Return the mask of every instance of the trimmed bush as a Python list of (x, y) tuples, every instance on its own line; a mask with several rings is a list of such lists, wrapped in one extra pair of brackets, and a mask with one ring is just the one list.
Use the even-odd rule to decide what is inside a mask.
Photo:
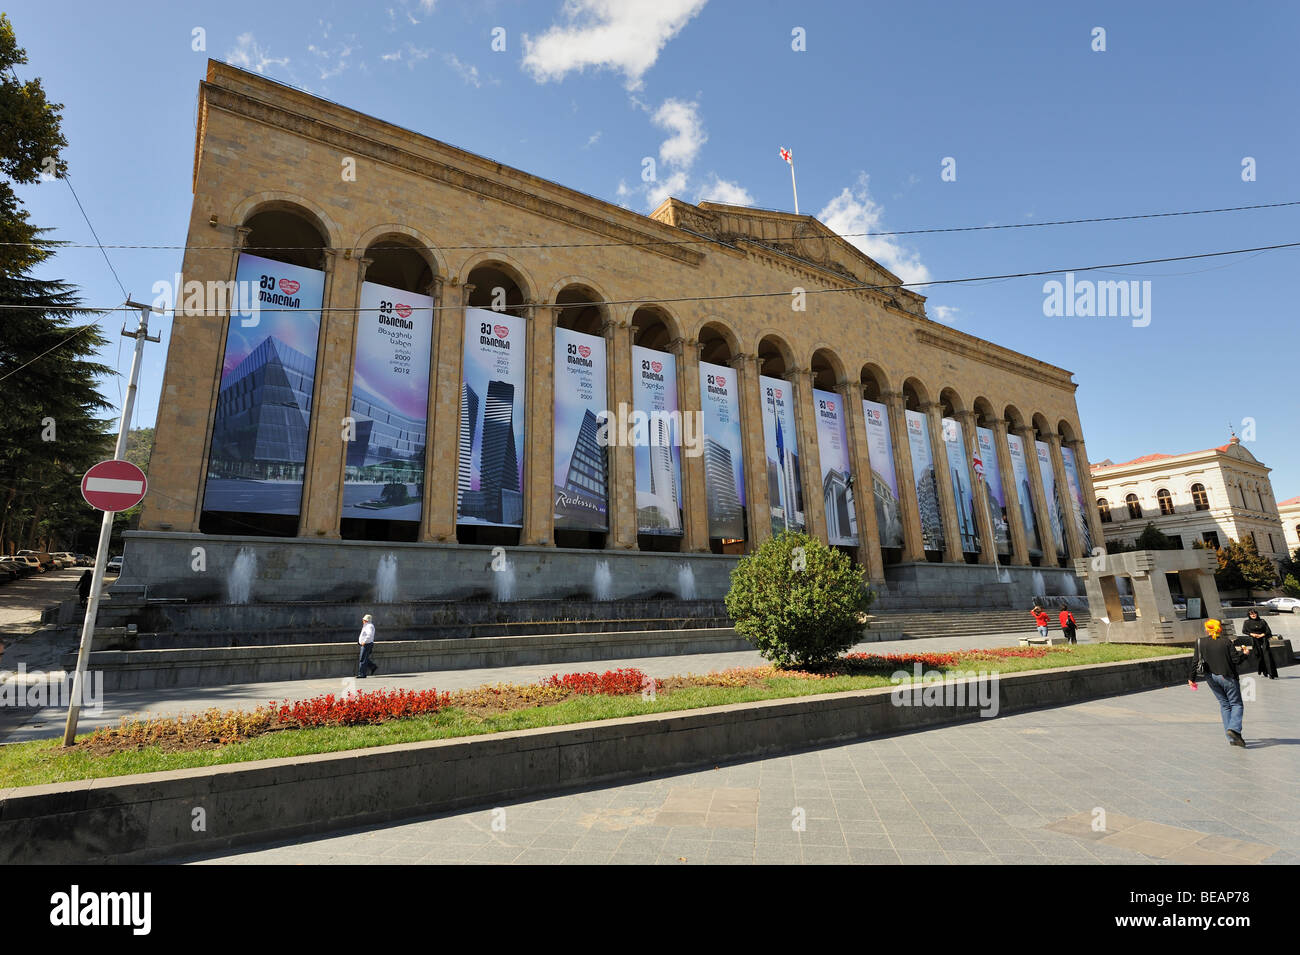
[(724, 601), (738, 633), (754, 644), (764, 658), (783, 668), (827, 664), (860, 640), (865, 625), (862, 618), (875, 596), (866, 586), (861, 569), (845, 554), (805, 534), (786, 532), (765, 541), (756, 552), (743, 558), (732, 572), (730, 589)]

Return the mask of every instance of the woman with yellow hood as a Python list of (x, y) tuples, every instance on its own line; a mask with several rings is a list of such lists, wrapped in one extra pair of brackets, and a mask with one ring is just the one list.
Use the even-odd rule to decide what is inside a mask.
[[(1221, 639), (1222, 626), (1219, 620), (1207, 619), (1204, 624), (1206, 635), (1198, 639), (1189, 684), (1196, 690), (1198, 677), (1203, 675), (1219, 703), (1224, 730), (1230, 744), (1242, 747), (1246, 745), (1241, 733), (1244, 709), (1237, 665), (1247, 660), (1248, 646), (1244, 652), (1229, 640)], [(1203, 673), (1196, 672), (1203, 663)]]

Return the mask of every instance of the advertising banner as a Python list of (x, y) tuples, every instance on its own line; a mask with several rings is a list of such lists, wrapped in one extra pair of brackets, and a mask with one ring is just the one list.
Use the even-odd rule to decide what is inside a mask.
[(606, 343), (604, 338), (556, 327), (554, 353), (553, 480), (555, 529), (606, 531), (608, 527), (608, 510), (606, 442), (597, 438), (601, 423), (606, 419), (607, 391)]
[(726, 540), (743, 540), (745, 536), (744, 516), (745, 494), (740, 417), (739, 381), (734, 370), (728, 367), (699, 362), (709, 536)]
[(888, 410), (883, 404), (863, 399), (862, 404), (866, 426), (866, 437), (872, 472), (873, 494), (881, 547), (901, 548), (904, 542)]
[(773, 535), (789, 530), (803, 533), (806, 529), (803, 505), (803, 490), (800, 472), (791, 383), (760, 375), (766, 469), (769, 491), (770, 516)]
[(1009, 555), (1010, 547), (1009, 516), (1007, 510), (1006, 497), (994, 435), (991, 429), (977, 427), (976, 432), (978, 449), (983, 471), (983, 479), (990, 508), (992, 512), (990, 516), (998, 554)]
[(910, 410), (905, 412), (905, 417), (916, 485), (915, 489), (922, 533), (923, 546), (924, 550), (941, 551), (945, 545), (945, 540), (933, 458), (927, 422), (924, 414)]
[(638, 530), (642, 534), (682, 535), (681, 424), (678, 402), (675, 356), (635, 345), (632, 350), (633, 364), (633, 412), (629, 439), (634, 446)]
[(419, 522), (422, 508), (433, 315), (433, 298), (365, 281), (361, 289), (350, 416), (351, 439), (347, 445), (342, 517)]
[(526, 319), (480, 308), (467, 308), (465, 316), (460, 422), (460, 444), (458, 464), (457, 519), (459, 524), (521, 527), (523, 506), (522, 482), (525, 441), (525, 399), (527, 378)]
[(1034, 510), (1025, 451), (1021, 437), (1008, 433), (1007, 441), (1012, 470), (1012, 476), (1016, 485), (1022, 524), (1026, 531), (1027, 545), (1030, 556), (1043, 557), (1042, 534), (1037, 522)]
[(1089, 527), (1086, 517), (1086, 507), (1074, 452), (1071, 448), (1063, 446), (1061, 450), (1066, 479), (1069, 486), (1069, 494), (1072, 504), (1073, 517), (1083, 549), (1086, 553), (1091, 554), (1093, 546)]
[(844, 399), (837, 393), (813, 389), (813, 396), (816, 416), (817, 437), (828, 542), (834, 545), (856, 546), (858, 542), (852, 471), (844, 415)]
[(237, 289), (257, 290), (257, 308), (251, 308), (252, 294), (235, 294), (226, 342), (204, 493), (203, 510), (296, 516), (300, 514), (324, 286), (324, 272), (242, 253), (237, 263)]
[(1051, 526), (1049, 533), (1055, 538), (1056, 554), (1060, 557), (1065, 556), (1066, 552), (1062, 502), (1056, 482), (1048, 445), (1044, 442), (1035, 440), (1035, 444), (1040, 473)]
[(977, 553), (981, 549), (974, 509), (975, 505), (974, 487), (967, 458), (963, 427), (957, 419), (943, 418), (941, 423), (949, 476), (953, 492), (962, 551), (966, 553)]

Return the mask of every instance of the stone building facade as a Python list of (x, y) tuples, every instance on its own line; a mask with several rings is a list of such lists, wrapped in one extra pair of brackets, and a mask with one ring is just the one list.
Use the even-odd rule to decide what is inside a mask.
[(1283, 501), (1279, 502), (1278, 507), (1279, 516), (1283, 525), (1283, 531), (1287, 544), (1287, 552), (1292, 555), (1300, 546), (1300, 495)]
[(1105, 460), (1093, 466), (1092, 473), (1097, 513), (1107, 542), (1122, 541), (1132, 544), (1150, 521), (1163, 533), (1178, 540), (1185, 550), (1199, 540), (1221, 547), (1231, 540), (1255, 540), (1258, 552), (1276, 561), (1286, 554), (1286, 539), (1269, 478), (1270, 469), (1256, 459), (1235, 435), (1224, 446), (1183, 454), (1149, 454), (1119, 465)]
[[(428, 594), (456, 592), (437, 561), (465, 569), (483, 562), (481, 550), (505, 547), (520, 570), (520, 594), (548, 593), (545, 577), (587, 573), (575, 559), (628, 559), (645, 587), (690, 568), (704, 596), (717, 596), (736, 557), (771, 534), (760, 375), (789, 383), (798, 450), (784, 465), (796, 469), (808, 532), (827, 539), (826, 499), (843, 503), (843, 488), (824, 493), (813, 390), (842, 397), (855, 514), (831, 516), (858, 534), (859, 546), (848, 548), (879, 588), (910, 566), (976, 579), (971, 572), (1034, 570), (1048, 593), (1059, 593), (1072, 561), (1102, 537), (1070, 372), (929, 320), (922, 296), (810, 216), (670, 198), (647, 217), (221, 63), (211, 62), (200, 89), (192, 214), (183, 269), (185, 281), (232, 282), (242, 253), (323, 271), (324, 290), (306, 441), (300, 513), (264, 521), (217, 519), (203, 511), (230, 313), (177, 305), (141, 529), (129, 538), (123, 586), (149, 586), (152, 593), (206, 593), (187, 566), (197, 546), (219, 565), (247, 547), (256, 550), (264, 572), (278, 574), (277, 597), (311, 596), (351, 575), (363, 580), (386, 550), (421, 566)], [(682, 412), (701, 408), (699, 362), (731, 368), (738, 381), (746, 512), (744, 540), (711, 538), (705, 474), (721, 460), (717, 451), (681, 459), (681, 534), (670, 539), (639, 534), (632, 447), (608, 447), (608, 530), (600, 535), (574, 535), (555, 529), (552, 431), (557, 328), (603, 337), (608, 358), (607, 407), (633, 402), (633, 347), (652, 348), (674, 356)], [(408, 490), (422, 504), (418, 523), (398, 537), (342, 516), (349, 442), (339, 436), (352, 406), (359, 295), (368, 280), (430, 296), (433, 302), (424, 480)], [(529, 365), (519, 529), (469, 529), (457, 523), (462, 408), (468, 400), (461, 366), (466, 308), (489, 308), (525, 321)], [(886, 408), (897, 487), (897, 547), (881, 547), (876, 502), (881, 499), (862, 411), (863, 398)], [(926, 549), (908, 439), (909, 414), (942, 463), (948, 436), (947, 479), (931, 480), (944, 544)], [(1007, 436), (1024, 449), (1025, 481), (1014, 480)], [(1000, 506), (975, 473), (1004, 474)], [(1084, 503), (1071, 521), (1071, 491)], [(965, 504), (953, 491), (973, 486)]]

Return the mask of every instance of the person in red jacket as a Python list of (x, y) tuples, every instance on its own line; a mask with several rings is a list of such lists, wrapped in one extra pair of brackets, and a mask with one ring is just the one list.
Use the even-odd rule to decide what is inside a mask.
[(1077, 644), (1077, 622), (1063, 601), (1059, 606), (1059, 619), (1068, 644)]
[(1048, 632), (1049, 619), (1047, 614), (1040, 605), (1035, 605), (1032, 612), (1039, 635), (1043, 637), (1048, 637)]

